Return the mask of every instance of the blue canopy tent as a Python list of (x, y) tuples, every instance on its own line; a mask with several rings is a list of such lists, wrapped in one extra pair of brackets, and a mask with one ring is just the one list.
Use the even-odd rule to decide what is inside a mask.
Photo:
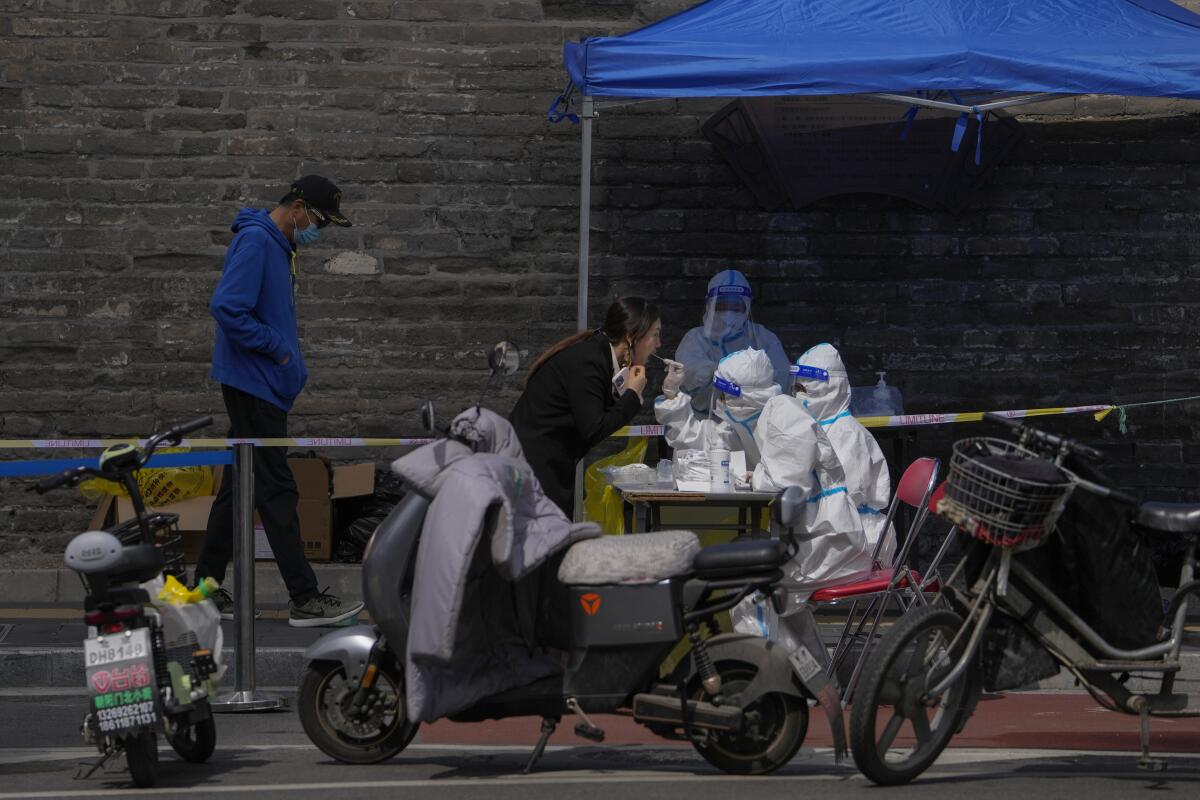
[[(906, 104), (959, 111), (962, 131), (969, 114), (980, 119), (988, 111), (1039, 101), (1058, 95), (1099, 94), (1200, 99), (1200, 17), (1167, 0), (711, 0), (626, 35), (566, 43), (563, 58), (572, 84), (552, 105), (549, 117), (554, 121), (567, 117), (582, 123), (578, 320), (581, 331), (587, 327), (588, 259), (590, 217), (592, 126), (598, 107), (652, 99), (800, 95), (862, 94)], [(579, 115), (569, 113), (574, 96), (581, 98)]]

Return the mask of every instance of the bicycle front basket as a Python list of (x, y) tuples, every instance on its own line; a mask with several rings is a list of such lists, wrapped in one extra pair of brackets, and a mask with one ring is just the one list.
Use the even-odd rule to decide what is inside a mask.
[[(164, 574), (173, 575), (182, 578), (186, 571), (182, 538), (178, 524), (178, 513), (154, 512), (148, 516), (147, 523), (154, 537), (155, 543), (161, 547), (164, 560)], [(107, 530), (115, 536), (125, 545), (139, 544), (142, 540), (141, 529), (135, 516)]]
[(978, 437), (960, 440), (954, 444), (945, 496), (938, 504), (938, 513), (972, 536), (996, 546), (1023, 550), (1034, 547), (1054, 525), (1064, 508), (1074, 486), (1070, 474), (1033, 452), (1003, 439)]

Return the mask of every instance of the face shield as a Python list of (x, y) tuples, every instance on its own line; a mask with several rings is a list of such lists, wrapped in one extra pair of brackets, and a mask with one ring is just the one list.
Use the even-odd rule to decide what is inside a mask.
[(802, 397), (809, 393), (805, 383), (814, 381), (828, 384), (829, 378), (829, 372), (823, 368), (799, 364), (794, 364), (789, 367), (792, 378), (791, 395)]
[(808, 350), (796, 360), (797, 372), (794, 384), (808, 411), (818, 420), (830, 419), (849, 409), (849, 384), (848, 375), (839, 353), (831, 344), (821, 343)]
[(704, 319), (704, 334), (706, 339), (718, 342), (734, 338), (751, 330), (751, 302), (752, 292), (741, 273), (731, 270), (719, 274), (713, 279), (706, 295), (706, 305)]
[(725, 413), (729, 405), (729, 398), (742, 398), (742, 388), (735, 382), (716, 374), (712, 381), (713, 390), (711, 394), (709, 413), (709, 419), (718, 420), (725, 419)]

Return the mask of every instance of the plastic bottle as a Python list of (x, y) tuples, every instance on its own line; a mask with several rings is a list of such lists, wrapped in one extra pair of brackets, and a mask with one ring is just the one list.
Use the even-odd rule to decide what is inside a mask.
[(167, 603), (175, 605), (181, 605), (200, 602), (206, 599), (219, 588), (218, 582), (209, 576), (200, 580), (195, 589), (189, 590), (172, 575), (165, 577), (163, 589), (159, 595), (159, 599)]
[(889, 386), (885, 380), (886, 371), (877, 371), (879, 379), (872, 392), (872, 403), (876, 414), (896, 416), (904, 414), (901, 393), (897, 387)]
[(660, 459), (657, 464), (657, 481), (660, 486), (669, 486), (674, 487), (675, 480), (673, 470), (673, 462), (668, 459)]

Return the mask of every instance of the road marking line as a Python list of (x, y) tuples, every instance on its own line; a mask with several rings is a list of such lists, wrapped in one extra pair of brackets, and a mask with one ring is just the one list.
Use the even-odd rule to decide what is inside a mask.
[(40, 798), (129, 797), (135, 793), (137, 797), (226, 794), (243, 794), (269, 792), (324, 791), (343, 793), (348, 790), (379, 789), (470, 787), (517, 786), (560, 786), (566, 784), (575, 785), (715, 782), (728, 781), (742, 783), (749, 781), (778, 782), (785, 780), (800, 781), (842, 781), (848, 776), (844, 773), (826, 774), (742, 776), (719, 773), (701, 775), (681, 773), (649, 774), (638, 772), (601, 775), (571, 775), (558, 772), (532, 776), (495, 777), (443, 779), (423, 779), (320, 782), (287, 784), (275, 783), (269, 784), (207, 785), (195, 787), (177, 787), (159, 790), (142, 788), (134, 792), (128, 789), (0, 793), (0, 800), (33, 800)]

